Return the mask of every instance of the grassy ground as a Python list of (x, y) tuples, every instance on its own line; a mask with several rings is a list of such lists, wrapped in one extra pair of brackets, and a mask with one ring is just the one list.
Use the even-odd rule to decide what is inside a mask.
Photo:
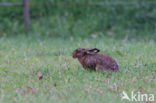
[[(0, 41), (0, 103), (55, 103), (96, 103), (114, 103), (129, 102), (126, 100), (121, 101), (120, 96), (123, 90), (130, 95), (131, 91), (139, 92), (144, 93), (155, 93), (156, 89), (155, 79), (156, 67), (156, 45), (155, 41), (136, 41), (138, 40), (127, 41), (117, 40), (105, 38), (95, 39), (58, 39), (52, 38), (40, 39), (28, 37), (18, 37), (14, 38), (1, 38)], [(91, 47), (95, 47), (100, 48), (102, 53), (105, 53), (110, 55), (117, 60), (120, 68), (120, 72), (115, 73), (109, 72), (99, 72), (93, 71), (83, 70), (81, 66), (75, 58), (74, 60), (71, 56), (72, 51), (78, 47), (82, 47), (87, 48)], [(37, 72), (40, 71), (43, 75), (43, 80), (38, 80)]]

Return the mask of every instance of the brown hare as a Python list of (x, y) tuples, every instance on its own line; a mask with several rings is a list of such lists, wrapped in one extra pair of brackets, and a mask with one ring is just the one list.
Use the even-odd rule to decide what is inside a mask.
[(78, 58), (79, 61), (83, 67), (83, 68), (87, 68), (96, 70), (100, 70), (113, 71), (119, 71), (119, 68), (117, 62), (111, 57), (103, 53), (98, 53), (100, 50), (96, 48), (91, 48), (87, 49), (81, 48), (76, 49), (72, 54), (73, 59), (74, 58)]

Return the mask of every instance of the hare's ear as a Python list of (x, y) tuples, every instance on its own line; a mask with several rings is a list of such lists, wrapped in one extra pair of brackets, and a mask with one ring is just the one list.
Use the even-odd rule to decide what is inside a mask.
[(87, 49), (86, 53), (89, 54), (95, 54), (99, 52), (100, 50), (96, 48), (90, 48), (92, 49)]

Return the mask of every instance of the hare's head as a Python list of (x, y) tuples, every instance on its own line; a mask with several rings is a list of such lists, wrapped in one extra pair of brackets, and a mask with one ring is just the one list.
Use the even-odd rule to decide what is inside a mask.
[(98, 53), (100, 50), (96, 48), (92, 48), (86, 49), (83, 48), (79, 48), (77, 49), (72, 53), (72, 57), (75, 58), (80, 58), (86, 55), (92, 55)]

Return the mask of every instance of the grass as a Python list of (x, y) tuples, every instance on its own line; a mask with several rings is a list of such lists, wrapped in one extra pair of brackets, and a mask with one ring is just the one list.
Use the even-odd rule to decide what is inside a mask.
[[(122, 90), (129, 94), (133, 91), (137, 92), (153, 94), (156, 89), (155, 79), (156, 65), (156, 42), (151, 40), (147, 41), (140, 41), (134, 40), (128, 41), (118, 40), (106, 38), (95, 38), (89, 39), (73, 38), (69, 39), (53, 38), (46, 38), (42, 39), (30, 37), (19, 36), (14, 38), (0, 38), (0, 103), (65, 103), (114, 103), (129, 102), (126, 100), (121, 101), (121, 96)], [(98, 71), (94, 71), (84, 70), (76, 59), (73, 59), (71, 56), (72, 51), (78, 47), (82, 47), (87, 48), (96, 47), (100, 49), (102, 53), (108, 54), (117, 60), (120, 68), (120, 72), (114, 73), (110, 72)], [(38, 80), (37, 72), (39, 71), (42, 72), (43, 78), (42, 80)]]

